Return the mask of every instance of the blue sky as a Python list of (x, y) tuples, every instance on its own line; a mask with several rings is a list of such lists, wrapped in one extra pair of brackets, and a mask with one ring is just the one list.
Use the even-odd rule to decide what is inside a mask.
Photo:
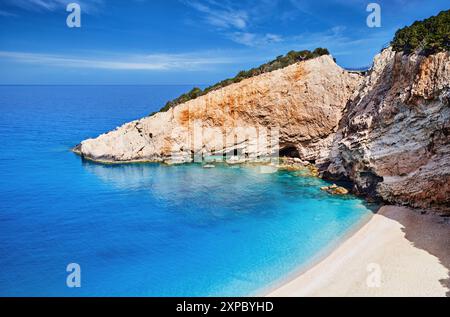
[[(210, 84), (227, 77), (234, 76), (238, 71), (256, 66), (290, 50), (311, 49), (318, 47), (327, 47), (340, 65), (348, 67), (360, 67), (370, 64), (374, 55), (393, 37), (396, 29), (450, 8), (448, 0), (419, 1), (415, 0), (366, 1), (360, 0), (234, 0), (77, 0), (0, 0), (0, 84)], [(66, 24), (66, 4), (77, 1), (81, 7), (81, 28), (68, 28)], [(366, 24), (366, 7), (369, 2), (378, 2), (381, 7), (381, 28), (369, 28)]]

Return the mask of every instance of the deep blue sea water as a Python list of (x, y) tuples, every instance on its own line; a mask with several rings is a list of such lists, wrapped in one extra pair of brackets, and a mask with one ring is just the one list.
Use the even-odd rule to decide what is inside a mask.
[[(322, 180), (298, 176), (293, 172), (261, 173), (258, 167), (219, 166), (214, 169), (204, 169), (197, 165), (165, 166), (154, 164), (107, 166), (86, 162), (70, 152), (70, 148), (86, 138), (95, 136), (126, 122), (146, 115), (162, 106), (166, 100), (176, 96), (190, 88), (185, 86), (0, 86), (0, 296), (183, 296), (252, 295), (279, 281), (308, 263), (323, 250), (341, 239), (350, 230), (369, 217), (371, 212), (360, 199), (333, 197), (321, 191), (319, 187), (325, 184)], [(81, 288), (67, 288), (66, 283), (66, 265), (77, 262), (81, 267)]]

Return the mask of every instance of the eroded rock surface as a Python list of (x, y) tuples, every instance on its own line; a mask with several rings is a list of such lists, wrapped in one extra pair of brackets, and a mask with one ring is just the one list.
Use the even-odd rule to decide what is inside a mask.
[(244, 80), (177, 106), (166, 112), (131, 122), (94, 139), (85, 140), (75, 148), (76, 152), (89, 159), (105, 162), (157, 161), (162, 162), (190, 162), (195, 158), (234, 152), (248, 162), (272, 152), (260, 138), (266, 133), (279, 132), (276, 136), (280, 147), (280, 154), (298, 158), (299, 162), (316, 164), (322, 176), (329, 179), (351, 181), (354, 185), (353, 192), (392, 203), (424, 208), (450, 209), (450, 87), (450, 59), (448, 51), (429, 56), (408, 55), (393, 52), (389, 47), (376, 57), (372, 68), (365, 77), (347, 72), (336, 65), (330, 56), (324, 56), (289, 66), (285, 68)]
[(394, 203), (426, 208), (433, 207), (447, 209), (450, 205), (450, 108), (449, 104), (450, 90), (450, 59), (448, 51), (429, 56), (405, 55), (386, 49), (376, 57), (371, 71), (364, 80), (357, 95), (347, 107), (334, 141), (330, 159), (331, 163), (324, 173), (326, 177), (334, 179), (350, 179), (354, 184), (355, 191), (362, 194)]
[(328, 157), (331, 143), (343, 110), (350, 96), (363, 79), (360, 75), (347, 72), (335, 64), (331, 56), (326, 55), (254, 77), (209, 93), (161, 113), (128, 123), (110, 132), (93, 139), (85, 140), (74, 150), (88, 159), (105, 162), (157, 161), (166, 162), (189, 162), (199, 156), (212, 154), (219, 155), (236, 151), (245, 159), (251, 160), (272, 150), (262, 146), (261, 138), (267, 133), (267, 141), (278, 131), (280, 151), (287, 151), (304, 160), (315, 160)]

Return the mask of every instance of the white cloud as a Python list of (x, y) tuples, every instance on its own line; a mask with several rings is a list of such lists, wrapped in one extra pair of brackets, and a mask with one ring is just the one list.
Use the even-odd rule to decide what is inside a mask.
[(59, 67), (82, 68), (120, 70), (145, 70), (149, 71), (156, 70), (162, 71), (173, 70), (197, 70), (209, 68), (214, 65), (225, 64), (236, 62), (234, 58), (217, 56), (217, 52), (205, 52), (185, 54), (142, 54), (116, 55), (108, 55), (96, 58), (83, 57), (53, 54), (49, 54), (9, 51), (0, 51), (0, 59), (12, 60), (16, 62)]
[(214, 26), (218, 30), (221, 35), (237, 43), (251, 47), (259, 47), (273, 43), (281, 42), (283, 39), (279, 34), (255, 32), (251, 31), (258, 22), (258, 21), (273, 17), (273, 11), (277, 5), (278, 0), (264, 0), (252, 1), (247, 3), (234, 1), (222, 0), (206, 0), (200, 3), (198, 0), (180, 0), (185, 4), (194, 9), (202, 15), (204, 23)]
[(13, 13), (3, 10), (0, 10), (0, 16), (5, 17), (16, 17), (17, 15)]
[(251, 47), (266, 46), (273, 43), (278, 43), (283, 41), (283, 39), (280, 35), (268, 33), (266, 34), (262, 34), (246, 32), (235, 32), (230, 34), (229, 33), (229, 38), (238, 43)]
[(188, 5), (203, 14), (206, 22), (211, 25), (224, 29), (232, 28), (241, 29), (245, 29), (248, 24), (248, 13), (243, 10), (235, 10), (228, 6), (220, 5), (212, 1), (207, 2), (209, 5), (195, 1), (184, 1), (184, 3)]
[(42, 12), (55, 11), (60, 9), (65, 10), (68, 3), (74, 2), (79, 3), (84, 13), (92, 13), (96, 11), (100, 7), (104, 4), (104, 0), (48, 0), (3, 0), (6, 4), (20, 9), (29, 11)]

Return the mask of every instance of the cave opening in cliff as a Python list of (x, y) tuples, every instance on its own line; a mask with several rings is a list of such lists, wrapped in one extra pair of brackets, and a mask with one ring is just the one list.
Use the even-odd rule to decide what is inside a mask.
[(279, 157), (301, 158), (300, 157), (300, 155), (296, 147), (291, 145), (280, 148)]

